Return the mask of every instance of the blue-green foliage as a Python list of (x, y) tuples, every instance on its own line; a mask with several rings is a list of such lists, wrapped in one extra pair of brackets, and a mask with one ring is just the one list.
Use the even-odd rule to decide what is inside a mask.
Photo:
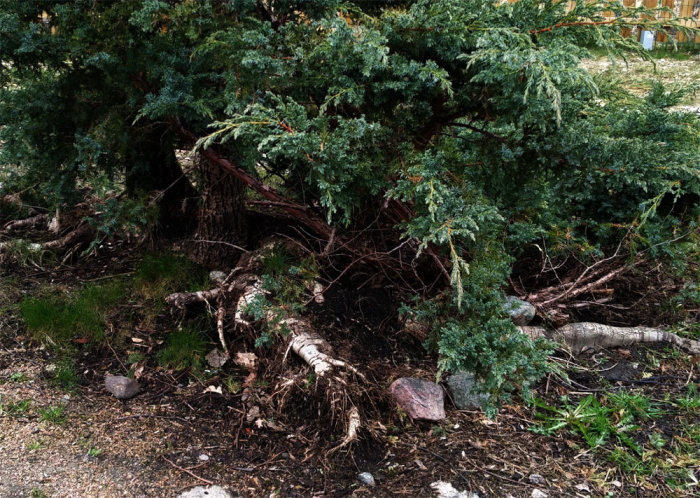
[[(400, 200), (413, 212), (400, 229), (449, 259), (453, 296), (427, 304), (439, 318), (431, 346), (441, 353), (441, 370), (469, 369), (478, 372), (486, 389), (499, 394), (526, 387), (541, 371), (545, 350), (523, 338), (503, 316), (501, 291), (511, 259), (525, 246), (543, 241), (551, 250), (599, 256), (625, 240), (625, 249), (669, 257), (681, 269), (694, 254), (679, 245), (697, 229), (700, 161), (699, 118), (673, 109), (680, 93), (656, 85), (645, 99), (629, 95), (610, 82), (594, 78), (579, 65), (592, 45), (614, 52), (629, 50), (645, 55), (633, 39), (621, 36), (621, 28), (642, 24), (662, 30), (647, 10), (606, 1), (568, 3), (549, 0), (521, 0), (513, 4), (484, 0), (423, 0), (402, 2), (276, 1), (48, 1), (0, 0), (0, 142), (0, 165), (12, 164), (16, 174), (3, 188), (18, 188), (38, 184), (55, 203), (70, 198), (79, 183), (107, 179), (118, 183), (142, 166), (132, 152), (138, 137), (156, 123), (180, 123), (201, 138), (199, 147), (216, 145), (261, 182), (275, 185), (281, 194), (316, 211), (341, 228), (365, 223), (389, 197)], [(49, 23), (38, 22), (42, 9), (50, 13)], [(613, 23), (602, 17), (606, 11), (619, 15)]]
[(479, 390), (490, 393), (491, 397), (485, 409), (488, 414), (494, 414), (495, 403), (508, 399), (513, 392), (519, 391), (528, 396), (530, 387), (547, 369), (547, 357), (552, 351), (551, 344), (541, 339), (534, 342), (515, 328), (505, 312), (505, 296), (501, 289), (502, 283), (509, 273), (509, 258), (495, 247), (480, 247), (471, 262), (469, 276), (463, 280), (463, 292), (459, 298), (456, 293), (451, 300), (443, 297), (430, 301), (420, 303), (412, 310), (404, 309), (420, 321), (433, 324), (426, 346), (440, 355), (439, 372), (471, 371), (477, 375)]

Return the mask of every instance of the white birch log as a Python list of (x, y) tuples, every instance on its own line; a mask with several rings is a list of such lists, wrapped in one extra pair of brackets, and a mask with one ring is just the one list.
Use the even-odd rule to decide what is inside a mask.
[(683, 338), (673, 333), (656, 328), (644, 327), (616, 327), (590, 322), (579, 322), (565, 325), (557, 329), (549, 331), (542, 327), (532, 327), (522, 326), (518, 328), (532, 338), (543, 337), (568, 345), (572, 352), (576, 354), (589, 349), (599, 350), (609, 348), (630, 346), (635, 344), (644, 343), (666, 342), (672, 344), (693, 355), (700, 355), (700, 341)]

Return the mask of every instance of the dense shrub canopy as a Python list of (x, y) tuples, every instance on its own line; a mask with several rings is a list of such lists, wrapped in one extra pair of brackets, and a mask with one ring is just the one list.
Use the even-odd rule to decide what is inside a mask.
[[(133, 177), (134, 191), (151, 189), (142, 179), (153, 163), (141, 158), (151, 128), (173, 134), (172, 147), (190, 146), (194, 135), (202, 148), (217, 147), (241, 172), (338, 229), (365, 226), (389, 199), (398, 200), (410, 213), (397, 228), (446, 257), (454, 294), (421, 304), (414, 312), (441, 325), (431, 344), (442, 354), (442, 368), (477, 370), (490, 390), (506, 391), (538, 374), (545, 356), (502, 317), (502, 287), (513, 259), (534, 243), (595, 258), (626, 240), (626, 249), (674, 252), (672, 241), (692, 232), (698, 219), (700, 155), (698, 118), (672, 109), (680, 94), (658, 86), (645, 98), (634, 97), (586, 72), (579, 64), (594, 45), (616, 53), (637, 48), (635, 42), (620, 35), (622, 27), (646, 23), (644, 9), (630, 9), (617, 2), (578, 2), (571, 12), (567, 2), (524, 0), (512, 4), (483, 0), (435, 0), (368, 2), (243, 0), (0, 1), (0, 141), (0, 164), (13, 165), (3, 188), (11, 192), (32, 186), (54, 205), (71, 199), (80, 185), (91, 184), (96, 190), (123, 189)], [(606, 22), (601, 13), (614, 11), (618, 19)]]

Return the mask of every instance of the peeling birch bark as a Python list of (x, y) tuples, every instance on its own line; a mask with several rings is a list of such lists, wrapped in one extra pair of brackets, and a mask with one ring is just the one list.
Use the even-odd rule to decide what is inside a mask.
[[(86, 223), (82, 223), (76, 228), (64, 236), (44, 243), (29, 243), (29, 249), (33, 252), (40, 252), (45, 250), (60, 253), (64, 252), (71, 248), (75, 249), (75, 247), (87, 242), (91, 240), (95, 233), (93, 227)], [(0, 253), (9, 251), (12, 247), (12, 241), (8, 242), (0, 243)]]
[(74, 245), (87, 242), (94, 236), (94, 229), (88, 223), (84, 222), (66, 235), (57, 239), (47, 242), (42, 245), (44, 249), (53, 250), (62, 250)]
[(334, 367), (342, 368), (351, 371), (361, 377), (365, 377), (360, 372), (346, 362), (337, 359), (330, 355), (332, 350), (328, 342), (317, 333), (310, 324), (309, 320), (303, 317), (290, 317), (285, 319), (280, 322), (289, 328), (290, 332), (289, 344), (291, 349), (305, 361), (314, 371), (319, 377), (323, 376), (332, 371)]
[(246, 308), (255, 301), (256, 298), (265, 294), (266, 292), (262, 286), (262, 280), (256, 276), (249, 276), (249, 283), (244, 288), (243, 293), (239, 298), (236, 307), (234, 318), (234, 322), (239, 325), (250, 326), (250, 322), (244, 318), (246, 313)]
[(23, 229), (28, 229), (47, 228), (49, 220), (47, 214), (41, 214), (25, 219), (11, 221), (4, 225), (4, 230), (9, 231)]
[(589, 349), (595, 350), (618, 347), (623, 347), (641, 343), (668, 342), (693, 355), (700, 355), (700, 341), (683, 338), (673, 333), (656, 328), (644, 327), (616, 327), (590, 322), (581, 322), (568, 324), (549, 332), (544, 327), (532, 327), (522, 326), (518, 329), (532, 338), (544, 337), (568, 345), (574, 355)]
[(169, 305), (182, 309), (189, 305), (197, 303), (206, 302), (210, 300), (215, 299), (222, 293), (222, 289), (218, 288), (205, 291), (187, 292), (176, 293), (168, 295), (165, 299)]
[(345, 447), (349, 444), (357, 440), (358, 435), (358, 431), (361, 427), (361, 418), (358, 409), (354, 406), (347, 412), (347, 421), (346, 434), (341, 443), (331, 449), (328, 453), (332, 453)]

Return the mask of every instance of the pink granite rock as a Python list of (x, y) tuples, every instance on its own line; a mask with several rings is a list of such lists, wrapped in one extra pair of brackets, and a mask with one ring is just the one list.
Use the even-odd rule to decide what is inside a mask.
[(400, 378), (393, 382), (389, 388), (389, 390), (401, 408), (406, 411), (412, 419), (417, 420), (439, 421), (445, 418), (444, 403), (444, 393), (442, 388), (434, 382), (413, 378)]

